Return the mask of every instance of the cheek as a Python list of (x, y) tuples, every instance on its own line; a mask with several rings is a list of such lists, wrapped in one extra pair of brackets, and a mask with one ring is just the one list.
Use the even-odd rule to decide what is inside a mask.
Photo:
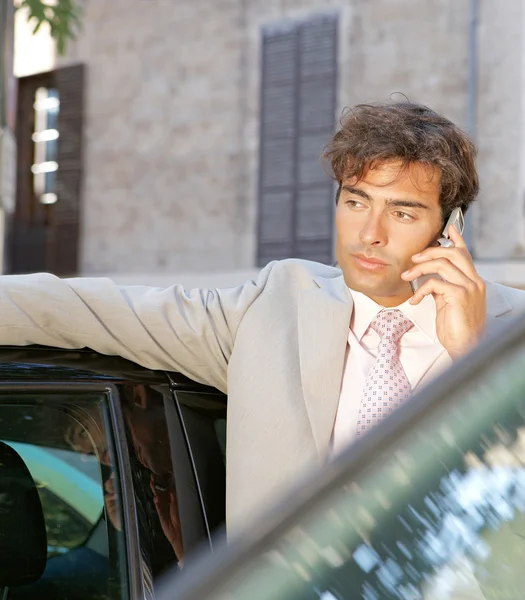
[(434, 245), (434, 237), (425, 232), (425, 235), (416, 236), (416, 235), (404, 238), (404, 262), (409, 263), (412, 265), (412, 256), (424, 250), (430, 246)]
[(436, 246), (438, 234), (435, 233), (434, 228), (427, 228), (418, 235), (417, 235), (412, 238), (412, 245), (416, 248), (415, 252), (419, 252), (431, 246)]
[(346, 229), (341, 227), (339, 223), (336, 223), (335, 249), (336, 258), (339, 263), (343, 260), (345, 260), (345, 256), (346, 254), (345, 249), (349, 244), (349, 240), (348, 235)]
[(335, 218), (335, 224), (338, 241), (343, 245), (355, 238), (359, 230), (359, 222), (355, 214), (353, 215), (343, 206), (337, 208)]
[(419, 227), (418, 224), (409, 225), (392, 223), (388, 230), (388, 242), (385, 251), (393, 261), (397, 261), (400, 267), (404, 270), (413, 266), (412, 260), (412, 256), (422, 251), (432, 244), (435, 238), (433, 233), (428, 225), (423, 223)]

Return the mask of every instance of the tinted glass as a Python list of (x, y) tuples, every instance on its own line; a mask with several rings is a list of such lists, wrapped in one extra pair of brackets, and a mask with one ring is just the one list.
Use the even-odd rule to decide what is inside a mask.
[[(94, 600), (101, 598), (127, 598), (126, 547), (121, 525), (120, 484), (108, 411), (108, 399), (105, 395), (35, 394), (16, 395), (3, 393), (0, 387), (0, 440), (15, 452), (29, 471), (37, 491), (44, 518), (47, 541), (47, 555), (43, 575), (33, 584), (10, 588), (9, 598), (41, 598)], [(22, 552), (23, 563), (35, 550), (33, 544), (28, 543), (19, 548), (12, 547), (13, 552)], [(22, 520), (18, 544), (22, 544), (31, 531), (26, 529)], [(10, 471), (15, 490), (18, 475)], [(36, 515), (26, 514), (27, 522)], [(33, 505), (33, 511), (38, 511), (39, 506)], [(9, 552), (9, 548), (2, 548), (2, 552)]]
[[(129, 463), (133, 480), (134, 496), (138, 521), (144, 583), (147, 587), (166, 569), (182, 561), (185, 554), (185, 546), (182, 536), (182, 519), (179, 508), (179, 496), (184, 490), (184, 484), (177, 480), (173, 466), (169, 428), (169, 417), (166, 412), (170, 407), (174, 410), (174, 400), (168, 385), (158, 385), (130, 384), (118, 386), (120, 404), (126, 431)], [(188, 460), (187, 452), (184, 447), (179, 460)], [(200, 506), (198, 498), (192, 500)]]
[(226, 587), (232, 598), (271, 599), (283, 598), (364, 599), (513, 599), (522, 597), (525, 584), (525, 421), (525, 350), (521, 348), (495, 360), (424, 417), (418, 426), (405, 433), (356, 480), (348, 480), (306, 516), (287, 528), (276, 543), (268, 544), (265, 552), (245, 562), (242, 573), (207, 597), (222, 598)]
[(224, 524), (225, 516), (225, 491), (226, 433), (226, 401), (224, 396), (206, 392), (175, 392), (179, 404), (190, 446), (193, 463), (197, 473), (199, 484), (199, 491), (205, 508), (207, 524), (211, 534)]
[(98, 459), (93, 455), (88, 457), (73, 451), (62, 449), (46, 448), (33, 444), (7, 442), (9, 446), (15, 449), (27, 465), (36, 483), (46, 522), (48, 550), (48, 556), (63, 554), (83, 544), (104, 513), (104, 499)]

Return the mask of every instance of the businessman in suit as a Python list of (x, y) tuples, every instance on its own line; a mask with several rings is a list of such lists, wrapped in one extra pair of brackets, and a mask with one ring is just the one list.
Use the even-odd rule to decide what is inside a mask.
[[(457, 126), (424, 106), (405, 102), (380, 105), (359, 105), (347, 113), (324, 154), (338, 184), (336, 218), (338, 268), (296, 259), (270, 262), (255, 280), (233, 289), (187, 291), (176, 285), (165, 290), (138, 286), (119, 287), (105, 278), (61, 280), (48, 274), (3, 277), (0, 284), (1, 343), (21, 345), (34, 343), (69, 348), (89, 347), (106, 354), (122, 356), (153, 369), (177, 370), (196, 380), (228, 393), (227, 470), (227, 521), (231, 531), (240, 528), (271, 502), (289, 491), (297, 478), (330, 459), (404, 401), (412, 392), (441, 373), (449, 364), (469, 351), (504, 320), (525, 307), (525, 293), (481, 280), (461, 235), (452, 228), (450, 236), (456, 247), (442, 248), (435, 243), (450, 212), (459, 205), (465, 212), (478, 193), (474, 145)], [(413, 295), (409, 282), (423, 274), (438, 274), (442, 279), (432, 278)]]

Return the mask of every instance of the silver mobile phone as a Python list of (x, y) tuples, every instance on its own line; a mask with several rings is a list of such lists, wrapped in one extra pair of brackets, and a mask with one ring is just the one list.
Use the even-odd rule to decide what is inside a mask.
[[(453, 242), (449, 238), (449, 229), (452, 224), (460, 234), (463, 234), (464, 228), (464, 216), (461, 208), (459, 207), (453, 210), (446, 224), (441, 236), (437, 241), (441, 247), (449, 247), (453, 246)], [(430, 274), (419, 277), (410, 282), (412, 293), (414, 293), (427, 281), (431, 278), (439, 278), (439, 275), (435, 274)]]

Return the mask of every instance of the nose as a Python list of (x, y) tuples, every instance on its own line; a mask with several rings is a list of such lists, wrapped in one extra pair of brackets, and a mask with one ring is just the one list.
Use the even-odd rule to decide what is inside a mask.
[(381, 214), (375, 214), (371, 210), (360, 232), (360, 240), (364, 245), (369, 246), (381, 247), (386, 245), (387, 241), (387, 235), (383, 223)]

